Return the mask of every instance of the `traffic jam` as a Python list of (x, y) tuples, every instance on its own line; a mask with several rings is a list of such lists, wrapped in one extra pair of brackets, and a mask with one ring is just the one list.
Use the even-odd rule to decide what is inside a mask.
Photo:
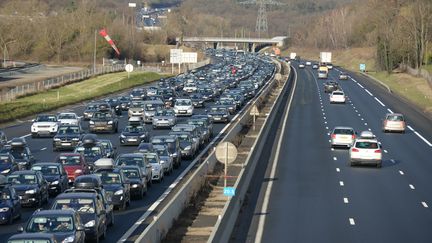
[[(209, 65), (132, 89), (124, 93), (87, 102), (80, 113), (69, 110), (35, 115), (29, 128), (29, 136), (8, 138), (7, 130), (0, 131), (0, 189), (1, 193), (0, 214), (0, 223), (6, 225), (18, 223), (18, 232), (9, 238), (9, 242), (26, 242), (30, 239), (34, 242), (98, 242), (109, 237), (108, 229), (116, 225), (116, 214), (129, 210), (132, 202), (139, 206), (149, 191), (155, 188), (168, 177), (174, 177), (176, 171), (183, 170), (233, 118), (259, 91), (271, 77), (275, 70), (273, 62), (267, 57), (252, 53), (238, 53), (234, 50), (209, 50), (205, 54), (214, 61)], [(47, 144), (43, 160), (35, 151), (34, 147), (39, 144)], [(22, 211), (31, 209), (28, 218)]]

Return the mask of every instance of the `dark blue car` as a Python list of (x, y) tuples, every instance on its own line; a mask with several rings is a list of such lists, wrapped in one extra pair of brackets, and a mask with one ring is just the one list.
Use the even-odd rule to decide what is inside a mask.
[(15, 219), (19, 219), (21, 216), (21, 206), (19, 198), (14, 189), (11, 185), (6, 182), (6, 178), (4, 176), (0, 175), (0, 224), (11, 224)]

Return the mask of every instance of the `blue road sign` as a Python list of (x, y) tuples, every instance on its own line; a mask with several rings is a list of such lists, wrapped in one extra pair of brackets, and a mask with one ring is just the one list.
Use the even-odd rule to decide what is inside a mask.
[(360, 64), (359, 67), (360, 71), (363, 71), (363, 73), (366, 69), (366, 64)]
[(235, 195), (235, 188), (233, 187), (224, 187), (224, 194), (225, 196), (229, 196), (231, 197)]

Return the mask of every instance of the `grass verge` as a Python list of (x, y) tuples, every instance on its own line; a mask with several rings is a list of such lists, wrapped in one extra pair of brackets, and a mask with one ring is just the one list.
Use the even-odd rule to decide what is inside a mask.
[(120, 73), (116, 73), (103, 75), (93, 78), (61, 87), (52, 89), (32, 95), (25, 96), (9, 102), (5, 102), (0, 105), (0, 123), (6, 122), (31, 115), (52, 110), (57, 108), (102, 96), (147, 83), (161, 78), (166, 76), (151, 72), (143, 72), (131, 73), (129, 80), (126, 73), (122, 72)]

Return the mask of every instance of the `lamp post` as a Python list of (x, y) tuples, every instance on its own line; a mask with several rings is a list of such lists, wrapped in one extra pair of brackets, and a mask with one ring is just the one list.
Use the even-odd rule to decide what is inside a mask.
[(3, 54), (3, 67), (6, 67), (6, 60), (9, 55), (7, 47), (7, 45), (12, 43), (16, 42), (16, 40), (12, 40), (4, 43)]

